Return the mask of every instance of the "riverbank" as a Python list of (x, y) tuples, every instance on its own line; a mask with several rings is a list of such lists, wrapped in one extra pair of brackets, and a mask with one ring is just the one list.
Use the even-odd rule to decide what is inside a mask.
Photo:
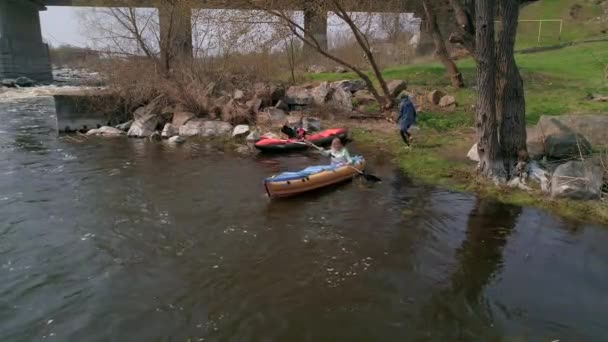
[[(387, 79), (404, 79), (408, 81), (408, 91), (416, 95), (420, 111), (419, 118), (420, 131), (415, 133), (414, 148), (405, 150), (394, 127), (387, 123), (350, 123), (355, 139), (363, 144), (370, 145), (372, 150), (377, 149), (388, 152), (402, 169), (418, 181), (458, 191), (473, 191), (484, 197), (494, 198), (506, 203), (544, 208), (569, 218), (606, 223), (608, 219), (608, 207), (604, 201), (590, 201), (552, 200), (538, 189), (531, 192), (496, 187), (492, 185), (482, 183), (474, 176), (475, 162), (467, 160), (467, 153), (475, 141), (473, 122), (476, 90), (472, 87), (457, 90), (451, 87), (442, 66), (437, 63), (424, 63), (385, 69), (384, 74)], [(553, 51), (546, 51), (533, 54), (518, 54), (516, 58), (524, 79), (526, 95), (527, 121), (529, 128), (537, 124), (542, 116), (581, 115), (585, 114), (608, 115), (608, 104), (600, 98), (608, 92), (608, 75), (604, 74), (608, 62), (608, 41), (573, 46)], [(427, 105), (426, 96), (433, 89), (456, 97), (457, 106), (450, 111)], [(475, 66), (472, 60), (465, 59), (457, 62), (469, 86), (475, 80)], [(311, 81), (327, 81), (355, 77), (355, 75), (325, 73), (307, 76)], [(595, 153), (605, 150), (605, 146), (594, 146)]]

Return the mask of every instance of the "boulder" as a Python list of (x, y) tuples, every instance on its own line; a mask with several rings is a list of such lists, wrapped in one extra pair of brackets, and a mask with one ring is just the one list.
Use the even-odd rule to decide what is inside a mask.
[(144, 106), (140, 107), (136, 110), (135, 111), (133, 115), (134, 119), (137, 121), (138, 118), (147, 117), (151, 115), (157, 116), (161, 114), (161, 113), (165, 106), (161, 106), (161, 97), (158, 97), (152, 101), (148, 104)]
[(196, 136), (205, 137), (213, 137), (225, 135), (229, 134), (232, 131), (233, 127), (232, 125), (226, 122), (220, 121), (211, 121), (200, 119), (192, 119), (183, 126), (179, 128), (179, 135), (186, 137)]
[(161, 136), (164, 138), (169, 138), (175, 136), (179, 134), (179, 128), (170, 123), (166, 123), (162, 131)]
[(159, 116), (152, 114), (147, 114), (149, 115), (139, 116), (135, 119), (128, 132), (128, 137), (140, 137), (138, 138), (148, 137), (154, 133), (159, 123)]
[(149, 139), (152, 141), (160, 141), (162, 140), (162, 136), (160, 132), (156, 131), (149, 136)]
[(347, 91), (342, 88), (336, 88), (333, 92), (331, 100), (328, 104), (335, 107), (345, 110), (349, 111), (353, 109), (352, 98), (351, 93)]
[(263, 102), (262, 100), (256, 97), (256, 98), (246, 102), (246, 104), (250, 112), (253, 113), (257, 112), (261, 109)]
[(15, 84), (20, 87), (31, 87), (35, 85), (35, 81), (27, 77), (20, 77), (15, 80)]
[(245, 96), (245, 92), (241, 90), (238, 89), (234, 91), (233, 95), (233, 99), (238, 100), (242, 100)]
[(251, 131), (247, 137), (246, 136), (246, 141), (251, 142), (258, 142), (256, 141), (260, 140), (260, 134), (258, 132), (254, 131)]
[(176, 112), (173, 114), (172, 125), (177, 129), (185, 124), (190, 120), (197, 117), (194, 113), (193, 113), (185, 111), (178, 111), (180, 112)]
[(12, 88), (16, 87), (16, 80), (14, 79), (2, 79), (1, 84), (4, 87)]
[(359, 79), (354, 79), (356, 80), (344, 80), (331, 83), (331, 88), (335, 89), (340, 88), (341, 88), (346, 91), (352, 93), (354, 93), (358, 91), (364, 90), (367, 88), (367, 84), (363, 80)]
[(93, 135), (112, 136), (118, 136), (123, 135), (126, 133), (124, 131), (113, 127), (105, 126), (103, 126), (97, 129), (92, 129), (87, 132), (86, 135)]
[(558, 133), (569, 132), (573, 132), (581, 134), (586, 137), (589, 142), (594, 146), (608, 146), (608, 134), (605, 133), (608, 131), (608, 115), (567, 115), (555, 117), (556, 116), (542, 116), (537, 124), (536, 129), (538, 133), (537, 141), (542, 141), (547, 136)]
[(456, 105), (456, 100), (454, 96), (448, 95), (442, 96), (439, 102), (439, 106), (443, 108), (450, 107), (452, 107)]
[(184, 143), (187, 139), (184, 137), (178, 135), (176, 136), (170, 137), (168, 141), (171, 143), (178, 144)]
[(117, 124), (116, 128), (125, 132), (127, 132), (130, 128), (133, 123), (133, 120), (130, 120), (126, 122), (118, 125)]
[(242, 155), (247, 155), (251, 154), (252, 150), (248, 146), (244, 145), (240, 145), (236, 147), (235, 152)]
[(333, 90), (330, 86), (329, 82), (322, 82), (319, 86), (315, 87), (311, 92), (313, 99), (314, 103), (318, 105), (324, 105), (330, 100), (332, 95), (334, 91)]
[(467, 155), (468, 159), (475, 162), (479, 162), (480, 160), (478, 152), (478, 146), (476, 142), (469, 151)]
[(354, 93), (354, 97), (360, 105), (361, 104), (367, 104), (371, 103), (376, 102), (376, 100), (369, 90), (360, 90)]
[(301, 86), (293, 86), (287, 89), (285, 98), (285, 102), (290, 105), (303, 106), (307, 106), (312, 105), (314, 101), (311, 89), (309, 87)]
[(286, 93), (285, 88), (281, 85), (265, 83), (261, 82), (258, 82), (253, 85), (254, 96), (262, 101), (262, 105), (267, 107), (272, 105), (280, 100), (284, 97)]
[(387, 85), (389, 92), (393, 98), (395, 98), (403, 91), (407, 89), (407, 84), (405, 81), (401, 80), (394, 80), (389, 82), (388, 81)]
[(580, 134), (574, 133), (561, 133), (557, 134), (553, 134), (546, 137), (544, 141), (545, 152), (548, 157), (554, 159), (566, 159), (577, 158), (581, 155), (585, 156), (591, 154), (592, 150), (591, 144), (589, 142), (585, 137)]
[(288, 116), (284, 111), (279, 109), (273, 108), (267, 108), (262, 112), (258, 112), (256, 119), (257, 124), (267, 124), (271, 125), (275, 127), (282, 126), (286, 121)]
[(540, 184), (543, 193), (549, 193), (551, 190), (551, 183), (550, 179), (551, 175), (546, 171), (542, 168), (540, 166), (536, 161), (531, 161), (528, 165), (528, 175), (529, 179)]
[(232, 133), (232, 137), (240, 137), (246, 135), (250, 133), (250, 127), (247, 125), (239, 125), (234, 128)]
[(222, 120), (230, 123), (234, 125), (249, 124), (253, 119), (253, 112), (249, 109), (247, 105), (238, 102), (234, 100), (232, 100), (226, 104), (222, 110)]
[(444, 93), (438, 90), (433, 90), (427, 94), (427, 98), (428, 102), (434, 105), (439, 105), (440, 101), (445, 95)]
[(312, 65), (308, 67), (307, 71), (310, 73), (316, 74), (325, 73), (327, 72), (327, 68), (323, 67), (325, 66), (317, 65)]
[(300, 112), (292, 112), (287, 118), (287, 122), (288, 126), (293, 127), (302, 127), (303, 125), (303, 114)]
[(349, 71), (349, 69), (343, 66), (337, 66), (334, 70), (335, 73), (348, 73)]
[(304, 117), (302, 120), (303, 129), (307, 131), (308, 132), (317, 132), (321, 130), (321, 120), (317, 118), (311, 117)]
[(279, 100), (275, 106), (276, 109), (285, 110), (283, 111), (288, 111), (289, 109), (289, 105), (285, 102), (283, 100)]
[(604, 173), (602, 167), (590, 160), (588, 161), (572, 161), (557, 167), (553, 174), (551, 188), (551, 194), (553, 198), (565, 198), (581, 200), (587, 200), (600, 199)]

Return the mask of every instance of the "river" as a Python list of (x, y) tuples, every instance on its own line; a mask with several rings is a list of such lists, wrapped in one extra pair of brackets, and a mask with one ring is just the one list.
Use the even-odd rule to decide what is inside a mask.
[(271, 202), (264, 197), (262, 179), (281, 170), (296, 169), (321, 161), (315, 156), (240, 157), (198, 141), (179, 146), (122, 138), (59, 137), (55, 134), (53, 101), (47, 97), (8, 99), (0, 102), (0, 341), (472, 341), (601, 341), (608, 335), (608, 227), (568, 221), (536, 209), (511, 206), (416, 184), (381, 156), (367, 156), (375, 173), (385, 180), (380, 184), (366, 184), (364, 180), (289, 200)]

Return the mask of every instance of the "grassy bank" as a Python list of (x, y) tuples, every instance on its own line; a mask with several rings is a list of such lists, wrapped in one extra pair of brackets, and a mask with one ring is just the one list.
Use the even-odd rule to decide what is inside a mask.
[[(385, 70), (385, 76), (389, 79), (408, 79), (410, 90), (420, 93), (433, 89), (440, 89), (457, 97), (459, 106), (455, 112), (424, 111), (419, 116), (420, 131), (414, 134), (414, 148), (405, 150), (394, 126), (379, 127), (362, 124), (353, 128), (355, 139), (364, 145), (390, 153), (401, 168), (416, 180), (458, 191), (471, 191), (512, 204), (544, 208), (566, 217), (608, 223), (608, 205), (599, 202), (553, 201), (539, 194), (500, 188), (480, 183), (474, 174), (475, 164), (466, 159), (466, 153), (474, 142), (473, 115), (472, 106), (475, 100), (475, 91), (471, 89), (457, 90), (451, 88), (440, 65), (432, 63), (398, 67)], [(590, 93), (608, 94), (608, 80), (604, 79), (603, 70), (605, 66), (597, 62), (598, 58), (608, 62), (608, 42), (572, 46), (562, 49), (534, 54), (518, 55), (517, 59), (525, 81), (528, 124), (535, 124), (542, 115), (554, 115), (599, 113), (608, 115), (608, 104), (588, 101), (585, 97)], [(469, 83), (474, 77), (474, 65), (472, 61), (465, 60), (458, 63)], [(309, 76), (316, 81), (344, 79), (344, 74), (321, 74)]]

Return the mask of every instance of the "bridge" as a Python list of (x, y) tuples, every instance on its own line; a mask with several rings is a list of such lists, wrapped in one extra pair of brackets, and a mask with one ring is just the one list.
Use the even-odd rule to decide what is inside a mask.
[[(170, 15), (166, 6), (162, 6), (162, 0), (0, 0), (0, 78), (14, 78), (25, 76), (40, 82), (47, 82), (52, 81), (52, 72), (48, 47), (43, 41), (41, 32), (39, 12), (46, 10), (46, 6), (118, 7), (136, 7), (157, 8), (159, 12), (161, 38), (167, 39), (171, 35), (170, 43), (173, 49), (179, 50), (181, 54), (192, 55), (192, 38), (190, 14), (190, 10), (194, 8), (207, 9), (253, 9), (245, 0), (187, 0), (188, 7), (181, 20), (174, 21), (174, 27), (169, 28)], [(327, 14), (320, 14), (315, 11), (308, 11), (306, 7), (307, 1), (282, 0), (273, 2), (273, 6), (282, 7), (291, 10), (300, 10), (304, 12), (304, 24), (306, 28), (322, 45), (326, 50), (327, 46)], [(421, 0), (379, 0), (354, 2), (347, 10), (355, 12), (374, 12), (413, 13), (420, 17), (422, 13)], [(161, 44), (164, 48), (169, 44)]]

